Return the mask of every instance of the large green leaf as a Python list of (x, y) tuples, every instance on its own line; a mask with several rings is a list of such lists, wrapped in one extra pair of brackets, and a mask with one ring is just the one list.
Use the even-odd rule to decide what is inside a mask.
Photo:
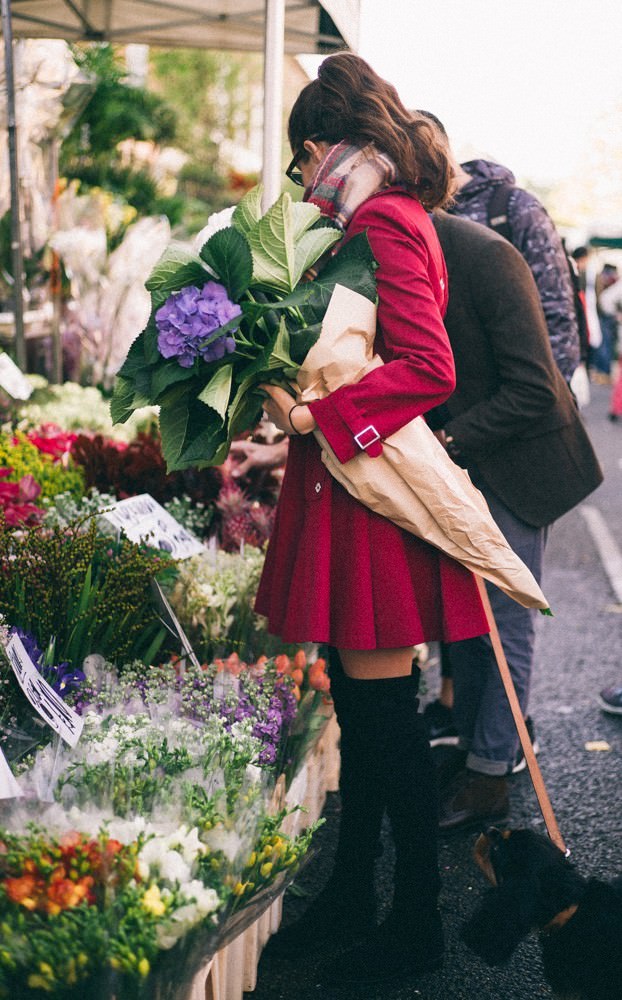
[(159, 398), (170, 386), (193, 377), (196, 373), (194, 367), (186, 368), (182, 367), (175, 359), (171, 359), (164, 361), (162, 358), (162, 363), (150, 372), (150, 394), (151, 398), (150, 402), (154, 403), (158, 402)]
[(284, 317), (281, 317), (277, 336), (268, 360), (268, 369), (292, 368), (293, 362), (290, 353), (290, 335)]
[(310, 325), (320, 322), (323, 318), (335, 287), (338, 284), (358, 292), (371, 301), (376, 301), (377, 292), (374, 274), (377, 267), (366, 233), (361, 233), (348, 240), (327, 263), (313, 281), (301, 283), (292, 294), (284, 298), (275, 308), (284, 309), (297, 308)]
[(205, 427), (194, 437), (186, 443), (182, 452), (176, 462), (176, 469), (181, 470), (197, 466), (215, 465), (222, 464), (228, 451), (229, 441), (221, 423), (214, 421), (212, 425)]
[(297, 242), (303, 234), (321, 219), (321, 213), (319, 208), (311, 202), (292, 202), (292, 206), (294, 229), (293, 233), (294, 241)]
[(165, 250), (162, 256), (154, 267), (145, 285), (149, 291), (161, 293), (165, 292), (170, 293), (192, 284), (203, 285), (210, 277), (198, 256), (189, 250), (181, 243), (173, 242)]
[(130, 416), (133, 411), (134, 387), (134, 382), (127, 379), (122, 376), (118, 375), (116, 379), (110, 404), (110, 411), (113, 424), (124, 423)]
[(156, 364), (163, 359), (158, 347), (158, 332), (154, 319), (150, 321), (144, 332), (144, 337), (143, 346), (145, 363), (152, 365)]
[(298, 283), (308, 269), (314, 264), (342, 237), (338, 231), (331, 229), (323, 228), (310, 230), (298, 239), (295, 249), (295, 267), (294, 284)]
[(204, 261), (214, 272), (227, 289), (230, 297), (236, 303), (250, 285), (253, 272), (253, 260), (247, 238), (232, 226), (215, 233), (201, 249), (200, 256)]
[(300, 366), (304, 361), (309, 351), (318, 340), (321, 332), (322, 324), (318, 323), (290, 331), (290, 354), (294, 366)]
[(295, 271), (294, 218), (291, 197), (285, 192), (247, 235), (253, 255), (253, 282), (280, 291), (288, 292), (292, 290)]
[(190, 391), (187, 386), (178, 384), (170, 388), (160, 402), (160, 428), (162, 443), (162, 452), (169, 472), (176, 468), (176, 462), (179, 457), (184, 446), (189, 422)]
[(233, 364), (227, 364), (218, 370), (202, 391), (198, 394), (198, 399), (206, 405), (212, 408), (220, 417), (222, 421), (224, 421), (229, 403), (231, 391), (233, 371)]
[(262, 203), (263, 188), (261, 185), (257, 185), (246, 194), (237, 205), (233, 213), (232, 222), (236, 229), (243, 233), (248, 234), (258, 223), (262, 214)]
[(133, 380), (139, 370), (144, 369), (145, 363), (144, 345), (145, 337), (145, 332), (143, 330), (133, 342), (130, 347), (126, 358), (117, 375), (129, 380)]

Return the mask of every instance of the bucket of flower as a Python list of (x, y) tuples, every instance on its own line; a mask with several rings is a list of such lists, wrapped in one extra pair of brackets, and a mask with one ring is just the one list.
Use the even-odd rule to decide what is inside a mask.
[(186, 998), (194, 977), (217, 951), (245, 930), (287, 887), (307, 854), (315, 826), (295, 836), (283, 832), (289, 810), (271, 811), (277, 766), (296, 707), (292, 680), (269, 662), (236, 684), (223, 684), (218, 664), (208, 668), (145, 667), (137, 663), (82, 683), (74, 699), (83, 716), (82, 736), (74, 747), (62, 746), (59, 738), (21, 762), (17, 775), (22, 797), (4, 810), (0, 840), (0, 922), (4, 935), (0, 952), (0, 997), (119, 998)]

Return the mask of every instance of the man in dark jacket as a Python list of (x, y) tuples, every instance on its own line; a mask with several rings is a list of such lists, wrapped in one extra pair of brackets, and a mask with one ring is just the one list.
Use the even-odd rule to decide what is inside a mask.
[[(508, 168), (490, 161), (477, 159), (462, 164), (456, 168), (456, 179), (459, 186), (450, 213), (488, 226), (499, 219), (499, 232), (508, 238), (521, 253), (531, 269), (537, 286), (547, 325), (553, 356), (562, 374), (568, 383), (580, 362), (580, 343), (573, 289), (566, 255), (560, 236), (545, 208), (534, 195), (516, 185), (514, 176)], [(507, 190), (501, 200), (505, 211), (498, 217), (494, 212), (491, 220), (491, 207), (496, 192), (501, 186)]]
[[(542, 307), (532, 273), (519, 252), (508, 241), (481, 225), (443, 213), (436, 213), (434, 220), (449, 272), (449, 304), (445, 322), (455, 357), (457, 388), (445, 405), (427, 415), (431, 426), (444, 432), (448, 452), (467, 469), (486, 498), (493, 515), (507, 539), (539, 581), (548, 526), (597, 487), (603, 476), (568, 386), (554, 362)], [(485, 819), (506, 819), (509, 809), (506, 774), (512, 770), (518, 745), (518, 737), (488, 636), (451, 644), (448, 648), (455, 688), (453, 715), (460, 739), (459, 748), (445, 774), (440, 828), (451, 829)], [(534, 648), (536, 612), (525, 609), (489, 585), (490, 599), (522, 709), (526, 715)]]

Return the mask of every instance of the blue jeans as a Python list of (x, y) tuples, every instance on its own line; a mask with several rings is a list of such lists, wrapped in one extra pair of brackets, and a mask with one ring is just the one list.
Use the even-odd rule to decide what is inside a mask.
[[(459, 746), (468, 751), (467, 768), (493, 776), (506, 774), (514, 764), (519, 742), (516, 728), (489, 637), (483, 636), (453, 643), (448, 648), (454, 687), (453, 718), (459, 734)], [(522, 607), (491, 584), (487, 584), (490, 601), (523, 714), (527, 713), (530, 682), (534, 656), (536, 611)], [(488, 502), (492, 515), (512, 548), (529, 568), (537, 581), (541, 580), (543, 559), (548, 529), (533, 527), (520, 520), (482, 483), (476, 483)]]

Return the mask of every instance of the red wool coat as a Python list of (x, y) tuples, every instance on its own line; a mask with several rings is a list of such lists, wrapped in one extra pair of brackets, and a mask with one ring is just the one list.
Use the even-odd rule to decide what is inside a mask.
[[(277, 514), (256, 601), (256, 610), (268, 618), (270, 630), (288, 642), (321, 641), (343, 649), (397, 648), (431, 640), (454, 641), (479, 635), (489, 630), (472, 574), (449, 557), (360, 504), (332, 479), (320, 460), (320, 448), (312, 434), (292, 439)], [(379, 267), (376, 275), (379, 301), (375, 349), (386, 363), (354, 385), (344, 386), (310, 406), (317, 423), (340, 461), (346, 462), (360, 451), (354, 437), (371, 425), (383, 439), (450, 396), (455, 386), (453, 357), (442, 319), (447, 303), (447, 276), (443, 256), (432, 224), (421, 204), (401, 189), (393, 188), (369, 198), (355, 213), (348, 228), (348, 236), (366, 230)], [(371, 459), (382, 452), (381, 439), (366, 448)], [(369, 431), (360, 438), (363, 445), (374, 435)]]

